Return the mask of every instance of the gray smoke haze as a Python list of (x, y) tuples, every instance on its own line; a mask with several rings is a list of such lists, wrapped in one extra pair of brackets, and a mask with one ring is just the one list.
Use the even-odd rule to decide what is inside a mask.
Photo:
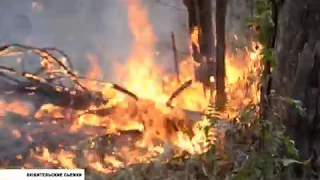
[[(28, 43), (41, 47), (45, 46), (56, 47), (65, 51), (72, 59), (74, 64), (80, 73), (85, 73), (88, 69), (89, 64), (86, 55), (90, 53), (98, 56), (102, 68), (105, 74), (105, 79), (114, 80), (113, 74), (112, 62), (116, 60), (122, 62), (126, 59), (132, 45), (132, 36), (127, 24), (127, 9), (125, 3), (126, 0), (0, 0), (0, 44), (9, 43), (26, 43), (28, 37), (31, 37)], [(176, 32), (177, 44), (179, 51), (184, 52), (188, 50), (187, 40), (187, 12), (181, 0), (149, 0), (144, 0), (144, 5), (149, 11), (149, 20), (153, 25), (155, 33), (158, 39), (157, 49), (161, 52), (161, 62), (166, 65), (169, 69), (173, 69), (172, 60), (171, 42), (170, 35), (171, 31)], [(235, 27), (240, 26), (229, 23), (227, 26)], [(233, 22), (233, 14), (228, 22)], [(42, 7), (35, 6), (35, 1)], [(239, 5), (232, 9), (233, 12)]]

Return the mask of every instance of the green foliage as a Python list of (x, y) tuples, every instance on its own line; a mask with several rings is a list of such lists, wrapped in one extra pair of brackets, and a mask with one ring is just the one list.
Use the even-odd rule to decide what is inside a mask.
[[(206, 163), (207, 173), (211, 175), (211, 179), (246, 180), (277, 180), (283, 179), (289, 168), (287, 167), (293, 164), (307, 165), (309, 161), (303, 162), (299, 161), (298, 152), (293, 141), (285, 134), (285, 129), (278, 121), (271, 119), (265, 120), (260, 117), (257, 105), (250, 105), (240, 113), (232, 127), (227, 131), (225, 139), (225, 145), (223, 149), (219, 148), (218, 143), (215, 143), (208, 152), (200, 156)], [(275, 32), (274, 11), (275, 3), (281, 3), (277, 0), (255, 0), (256, 4), (256, 13), (249, 23), (249, 27), (254, 27), (258, 32), (257, 40), (263, 45), (262, 56), (263, 54), (263, 64), (267, 64), (271, 67), (275, 67), (276, 63), (274, 55), (273, 45), (270, 44)], [(305, 109), (302, 108), (301, 102), (288, 98), (281, 98), (298, 110), (299, 114), (305, 115)]]
[(274, 57), (272, 45), (270, 44), (276, 31), (275, 27), (275, 23), (273, 18), (275, 9), (273, 9), (274, 5), (276, 5), (272, 3), (278, 3), (278, 1), (264, 0), (255, 0), (256, 7), (256, 11), (254, 16), (249, 20), (249, 26), (251, 27), (255, 27), (255, 29), (259, 32), (258, 35), (257, 40), (262, 44), (264, 48), (262, 52), (263, 58), (263, 64), (266, 65), (267, 63), (271, 66), (269, 67), (273, 67), (276, 65)]
[(266, 47), (269, 42), (270, 38), (272, 35), (275, 25), (272, 18), (272, 5), (270, 0), (255, 0), (256, 8), (256, 12), (254, 16), (249, 20), (249, 26), (251, 27), (255, 27), (259, 32), (258, 36), (257, 38), (260, 43)]
[[(259, 180), (257, 179), (266, 180), (272, 180), (281, 179), (282, 175), (286, 171), (286, 167), (293, 163), (304, 164), (308, 162), (300, 162), (298, 159), (298, 152), (294, 146), (294, 142), (287, 137), (284, 133), (284, 127), (278, 125), (269, 121), (261, 121), (257, 113), (257, 106), (250, 106), (242, 112), (236, 119), (237, 123), (235, 123), (233, 128), (229, 130), (226, 140), (230, 147), (227, 147), (218, 155), (215, 146), (214, 148), (216, 155), (212, 157), (213, 151), (207, 152), (207, 158), (213, 161), (211, 166), (213, 166), (212, 171), (214, 171), (215, 177), (217, 179), (240, 180)], [(220, 166), (224, 166), (231, 163), (233, 168), (226, 172), (218, 172), (220, 170), (226, 169)], [(223, 158), (219, 158), (223, 154)]]
[(307, 115), (306, 110), (307, 109), (303, 108), (302, 103), (301, 101), (295, 100), (291, 98), (281, 98), (290, 105), (295, 108), (302, 117), (306, 117)]
[(262, 53), (263, 57), (262, 55), (263, 59), (263, 63), (265, 66), (268, 62), (270, 66), (271, 67), (275, 67), (276, 65), (276, 63), (274, 57), (273, 49), (271, 48), (263, 48)]

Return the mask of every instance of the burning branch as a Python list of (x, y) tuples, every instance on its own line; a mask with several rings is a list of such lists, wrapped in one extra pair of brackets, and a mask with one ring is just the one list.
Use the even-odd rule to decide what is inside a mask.
[(192, 82), (192, 80), (188, 80), (190, 81), (187, 81), (184, 83), (177, 89), (173, 92), (166, 104), (168, 107), (172, 107), (172, 103), (173, 99), (177, 97), (179, 95), (187, 88), (191, 86)]
[[(17, 73), (14, 69), (6, 67), (0, 66), (0, 70), (4, 70), (5, 72), (9, 72), (13, 74), (20, 75), (25, 78), (29, 80), (28, 82), (18, 81), (20, 80), (15, 80), (14, 90), (15, 92), (24, 93), (31, 94), (29, 93), (35, 94), (39, 94), (44, 95), (51, 99), (52, 103), (58, 106), (65, 107), (69, 107), (75, 109), (86, 109), (92, 104), (98, 105), (105, 104), (109, 101), (102, 98), (102, 94), (98, 92), (93, 92), (70, 89), (60, 86), (50, 84), (47, 80), (41, 77), (35, 75), (31, 73), (25, 72)], [(2, 76), (7, 74), (3, 73)], [(8, 76), (3, 76), (6, 77)]]
[[(70, 76), (72, 81), (84, 90), (88, 90), (77, 80), (76, 74), (69, 68), (73, 66), (69, 58), (65, 54), (64, 52), (55, 48), (37, 48), (35, 47), (18, 44), (11, 44), (9, 45), (5, 45), (0, 48), (0, 56), (3, 56), (7, 54), (22, 52), (24, 53), (30, 51), (35, 53), (41, 57), (42, 62), (47, 61), (51, 63), (54, 63), (58, 65), (59, 69), (63, 70), (62, 72), (66, 75)], [(51, 53), (48, 51), (56, 51), (65, 56), (63, 59), (65, 59), (67, 63), (68, 61), (68, 65), (65, 65), (64, 62), (56, 57)], [(41, 74), (44, 70), (48, 70), (46, 68), (42, 68), (35, 74)]]
[(136, 100), (139, 100), (139, 97), (135, 94), (127, 89), (117, 84), (113, 83), (107, 83), (102, 81), (96, 80), (88, 79), (84, 77), (78, 77), (81, 79), (89, 81), (93, 81), (97, 82), (101, 84), (109, 85), (110, 87), (114, 89), (131, 97)]
[(112, 87), (117, 90), (128, 95), (132, 97), (136, 100), (140, 99), (138, 97), (138, 96), (126, 89), (116, 84), (112, 84)]
[[(42, 62), (46, 60), (53, 66), (56, 65), (58, 69), (47, 69), (47, 67), (44, 67), (35, 74), (28, 72), (22, 71), (20, 72), (12, 68), (9, 68), (4, 66), (0, 66), (0, 70), (3, 71), (1, 74), (4, 78), (14, 81), (16, 86), (15, 91), (22, 93), (30, 93), (41, 94), (49, 97), (53, 104), (64, 107), (68, 107), (76, 109), (86, 109), (92, 104), (98, 105), (105, 104), (109, 101), (104, 99), (102, 93), (96, 92), (91, 92), (79, 82), (77, 75), (71, 70), (72, 65), (70, 60), (63, 51), (52, 48), (38, 48), (17, 44), (13, 44), (11, 45), (6, 45), (0, 48), (1, 50), (0, 54), (3, 55), (9, 54), (12, 52), (25, 52), (30, 51), (34, 52), (41, 57)], [(73, 83), (74, 88), (70, 88), (62, 86), (61, 80), (66, 78), (70, 78)], [(51, 53), (48, 51), (55, 51), (64, 56), (68, 65), (67, 65), (61, 60), (57, 58)], [(27, 82), (18, 80), (11, 77), (6, 74), (8, 73), (18, 76), (22, 76), (28, 80)], [(50, 77), (45, 77), (39, 76), (43, 70)], [(56, 85), (55, 81), (60, 81), (60, 85)], [(79, 89), (75, 87), (81, 87)]]
[[(9, 45), (6, 45), (0, 48), (0, 56), (12, 55), (17, 53), (34, 52), (41, 57), (41, 62), (47, 61), (47, 62), (51, 68), (48, 68), (48, 64), (40, 69), (35, 73), (32, 73), (24, 71), (19, 71), (9, 67), (0, 66), (0, 76), (14, 83), (14, 92), (33, 94), (39, 94), (48, 97), (54, 106), (67, 107), (77, 110), (86, 110), (84, 114), (95, 114), (100, 116), (104, 116), (109, 113), (110, 110), (105, 108), (93, 110), (87, 110), (91, 105), (99, 106), (107, 103), (109, 101), (103, 98), (102, 92), (93, 92), (89, 90), (79, 82), (79, 80), (94, 81), (107, 85), (114, 89), (131, 97), (136, 100), (139, 100), (138, 96), (121, 86), (116, 84), (112, 84), (100, 81), (87, 79), (84, 77), (77, 76), (75, 72), (72, 69), (72, 64), (68, 56), (61, 50), (54, 48), (39, 48), (17, 44), (13, 44)], [(72, 88), (64, 87), (62, 80), (71, 79), (72, 85), (71, 83)], [(63, 62), (52, 53), (50, 52), (56, 52), (64, 58), (67, 63)], [(22, 81), (10, 76), (8, 73), (12, 75), (24, 77), (28, 82)], [(43, 73), (48, 76), (43, 77)]]

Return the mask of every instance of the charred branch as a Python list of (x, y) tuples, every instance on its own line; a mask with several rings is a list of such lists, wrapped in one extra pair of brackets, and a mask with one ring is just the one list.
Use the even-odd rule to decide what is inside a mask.
[(32, 94), (36, 94), (41, 95), (46, 97), (55, 105), (63, 107), (68, 107), (76, 109), (87, 109), (90, 105), (94, 104), (95, 105), (100, 105), (105, 104), (109, 101), (103, 98), (101, 93), (97, 92), (83, 91), (75, 89), (70, 89), (63, 87), (50, 84), (46, 79), (40, 77), (27, 72), (22, 72), (18, 73), (17, 71), (12, 68), (5, 67), (0, 65), (0, 70), (4, 70), (5, 72), (9, 72), (24, 77), (30, 81), (25, 82), (16, 80), (12, 91), (18, 93)]
[[(94, 105), (99, 106), (107, 103), (109, 100), (103, 98), (103, 94), (100, 92), (95, 92), (91, 91), (80, 83), (80, 79), (85, 80), (92, 81), (85, 78), (77, 76), (75, 72), (72, 69), (72, 64), (68, 56), (61, 50), (54, 48), (39, 48), (17, 44), (9, 44), (11, 45), (6, 45), (0, 48), (0, 55), (2, 56), (19, 52), (27, 52), (31, 51), (43, 58), (40, 60), (48, 60), (51, 65), (55, 66), (54, 69), (48, 69), (44, 67), (39, 70), (34, 74), (29, 72), (19, 71), (9, 67), (0, 66), (0, 76), (13, 84), (13, 88), (12, 91), (17, 93), (36, 94), (47, 97), (47, 98), (53, 105), (72, 108), (78, 110), (84, 110), (88, 109), (90, 105)], [(100, 83), (108, 84), (114, 89), (131, 97), (136, 100), (139, 100), (138, 96), (121, 86), (120, 85), (101, 82)], [(73, 83), (71, 88), (64, 86), (62, 81), (70, 78)], [(91, 111), (85, 113), (96, 113), (102, 116), (108, 112), (103, 109)], [(50, 52), (57, 52), (65, 58), (67, 65), (60, 59)], [(22, 81), (18, 79), (19, 77), (23, 77), (28, 81)], [(10, 75), (18, 76), (18, 78), (10, 76)], [(44, 73), (46, 75), (40, 75)]]
[(172, 103), (173, 99), (174, 99), (179, 95), (187, 88), (191, 86), (192, 82), (192, 80), (188, 80), (190, 81), (187, 81), (184, 83), (177, 89), (173, 92), (166, 104), (168, 107), (172, 107)]
[(92, 81), (93, 83), (93, 81), (98, 83), (108, 85), (112, 88), (131, 97), (136, 100), (139, 100), (139, 97), (135, 94), (127, 89), (117, 84), (113, 83), (107, 83), (103, 81), (97, 80), (88, 79), (84, 77), (78, 77), (78, 78), (88, 81)]
[[(77, 81), (76, 73), (72, 71), (69, 67), (72, 66), (70, 59), (67, 58), (69, 57), (64, 57), (68, 63), (67, 65), (63, 64), (65, 63), (60, 59), (56, 57), (51, 53), (48, 51), (57, 51), (61, 54), (65, 54), (64, 52), (55, 48), (47, 48), (49, 49), (43, 48), (37, 48), (35, 47), (18, 44), (8, 44), (10, 45), (5, 45), (0, 48), (0, 55), (3, 56), (7, 54), (21, 52), (25, 53), (30, 51), (35, 53), (40, 57), (41, 57), (42, 62), (44, 60), (54, 63), (60, 67), (62, 71), (66, 75), (70, 76), (70, 77), (73, 82), (84, 90), (88, 90), (81, 84), (80, 84), (78, 80)], [(45, 68), (41, 68), (38, 72), (39, 74), (46, 70)]]

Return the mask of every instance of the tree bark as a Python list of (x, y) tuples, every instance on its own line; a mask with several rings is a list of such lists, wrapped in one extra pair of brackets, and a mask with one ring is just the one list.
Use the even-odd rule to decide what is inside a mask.
[[(214, 32), (212, 20), (212, 4), (211, 0), (198, 0), (199, 10), (199, 16), (201, 28), (201, 32), (200, 49), (201, 54), (207, 59), (209, 63), (213, 62), (214, 56), (214, 49), (215, 45)], [(208, 66), (214, 70), (214, 66)], [(211, 73), (212, 76), (215, 73)]]
[(195, 2), (197, 1), (191, 0), (183, 0), (184, 5), (187, 7), (188, 11), (188, 17), (189, 33), (191, 34), (195, 26), (197, 26), (199, 22), (198, 23), (197, 17), (196, 6)]
[(225, 86), (225, 79), (226, 75), (225, 64), (225, 50), (226, 46), (225, 37), (225, 26), (226, 18), (227, 4), (227, 0), (216, 0), (216, 34), (217, 38), (216, 57), (217, 64), (216, 75), (216, 81), (217, 95), (216, 100), (217, 108), (220, 109), (224, 109), (226, 101)]
[(283, 97), (289, 97), (302, 102), (302, 108), (306, 108), (306, 116), (299, 112), (293, 105), (281, 100), (273, 101), (271, 105), (284, 121), (288, 133), (294, 140), (298, 149), (302, 159), (306, 159), (310, 158), (315, 149), (320, 150), (316, 147), (318, 132), (318, 126), (320, 119), (320, 103), (319, 99), (320, 95), (320, 21), (320, 1), (314, 0), (285, 0), (279, 12), (277, 34), (275, 51), (276, 65), (273, 71), (272, 81), (276, 95)]
[[(198, 27), (200, 31), (199, 41), (201, 61), (201, 68), (199, 68), (196, 76), (199, 81), (202, 82), (205, 87), (212, 89), (212, 83), (210, 83), (210, 78), (211, 76), (215, 77), (216, 73), (215, 74), (216, 68), (214, 54), (215, 45), (214, 32), (212, 20), (212, 4), (211, 0), (184, 0), (184, 3), (188, 9), (189, 17), (189, 29), (192, 34), (194, 27)], [(200, 58), (196, 58), (196, 60)], [(195, 57), (195, 51), (194, 54)]]

